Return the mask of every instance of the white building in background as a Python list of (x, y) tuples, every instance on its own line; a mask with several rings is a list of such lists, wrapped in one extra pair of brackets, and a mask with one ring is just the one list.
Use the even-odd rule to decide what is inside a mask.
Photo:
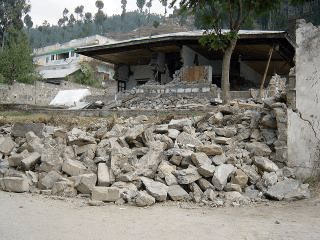
[(72, 76), (76, 71), (80, 70), (80, 64), (84, 62), (90, 62), (94, 68), (95, 72), (95, 78), (99, 80), (104, 87), (109, 84), (106, 82), (113, 80), (114, 70), (113, 64), (106, 63), (98, 60), (75, 53), (75, 49), (79, 47), (92, 46), (96, 46), (115, 42), (114, 40), (98, 35), (94, 35), (94, 36), (72, 40), (66, 43), (60, 44), (59, 43), (34, 50), (35, 56), (33, 60), (36, 65), (37, 63), (37, 71), (42, 75), (46, 82), (57, 84), (59, 84), (69, 76)]

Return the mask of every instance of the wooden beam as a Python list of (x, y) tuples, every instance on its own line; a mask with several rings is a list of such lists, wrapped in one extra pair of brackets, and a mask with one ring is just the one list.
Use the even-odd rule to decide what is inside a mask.
[(269, 52), (269, 57), (266, 67), (261, 83), (259, 93), (259, 98), (263, 97), (262, 96), (262, 93), (265, 81), (268, 71), (270, 63), (271, 60), (274, 47), (275, 46), (272, 46)]

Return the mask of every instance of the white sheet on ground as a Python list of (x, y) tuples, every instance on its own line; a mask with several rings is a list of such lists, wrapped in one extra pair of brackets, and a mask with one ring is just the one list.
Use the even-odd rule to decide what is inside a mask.
[(59, 91), (57, 95), (55, 97), (50, 103), (50, 105), (61, 106), (65, 106), (72, 107), (77, 106), (80, 101), (81, 100), (85, 97), (91, 94), (89, 90), (90, 89), (77, 89), (75, 90), (67, 90)]

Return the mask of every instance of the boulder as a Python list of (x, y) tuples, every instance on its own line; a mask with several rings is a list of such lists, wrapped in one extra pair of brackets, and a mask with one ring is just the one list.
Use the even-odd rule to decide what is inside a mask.
[(4, 191), (21, 193), (22, 192), (28, 192), (29, 190), (29, 182), (27, 177), (26, 176), (20, 177), (13, 177), (7, 176), (9, 177), (0, 178), (0, 185), (1, 187)]
[(97, 186), (92, 189), (92, 200), (99, 201), (109, 202), (113, 202), (117, 201), (120, 197), (120, 192), (118, 188), (114, 187), (109, 187)]
[(44, 137), (43, 136), (43, 132), (45, 124), (41, 123), (29, 123), (18, 122), (14, 123), (11, 133), (15, 138), (20, 137), (25, 137), (26, 133), (31, 132), (36, 133), (34, 134), (40, 138)]
[(240, 186), (241, 188), (245, 187), (247, 184), (249, 178), (248, 177), (241, 169), (237, 169), (233, 175), (232, 178), (231, 182), (235, 184), (241, 185)]
[(214, 139), (214, 140), (216, 144), (229, 145), (231, 144), (232, 140), (231, 138), (221, 137), (217, 137), (215, 138)]
[(155, 202), (155, 198), (151, 196), (145, 191), (139, 191), (135, 199), (135, 202), (136, 206), (140, 207), (144, 207), (153, 205)]
[(19, 153), (14, 153), (10, 156), (8, 158), (8, 162), (10, 167), (16, 167), (21, 165), (21, 163), (22, 159), (23, 159), (27, 158), (29, 154), (28, 150), (25, 149), (23, 152)]
[(255, 184), (258, 180), (259, 182), (260, 176), (257, 172), (253, 166), (247, 165), (243, 165), (242, 167), (241, 165), (241, 170), (248, 176), (249, 180), (252, 184)]
[(246, 148), (252, 155), (259, 156), (268, 156), (270, 155), (272, 151), (271, 150), (265, 143), (257, 142), (251, 142), (253, 143), (248, 143), (246, 144)]
[(41, 156), (38, 152), (34, 152), (32, 153), (28, 156), (29, 157), (23, 159), (21, 162), (22, 167), (26, 170), (30, 170), (32, 168), (37, 164), (35, 163), (38, 163), (41, 157)]
[[(54, 170), (59, 171), (61, 171), (62, 167), (63, 161), (62, 157), (60, 157), (60, 153), (59, 148), (50, 147), (48, 148), (44, 148), (41, 154), (41, 162), (40, 167), (41, 171), (49, 172)], [(61, 150), (61, 152), (65, 152), (68, 151), (68, 148), (63, 149), (65, 150)], [(65, 156), (69, 156), (73, 157), (74, 155), (70, 154), (70, 155), (65, 154)]]
[(205, 153), (201, 152), (196, 152), (198, 153), (193, 153), (191, 156), (192, 161), (196, 167), (199, 167), (203, 165), (211, 165), (212, 162)]
[(111, 185), (111, 184), (115, 182), (115, 177), (113, 173), (111, 168), (108, 167), (106, 163), (99, 163), (98, 166), (98, 186), (105, 186), (107, 187)]
[(83, 155), (83, 156), (88, 158), (92, 160), (95, 156), (95, 155), (97, 148), (97, 144), (85, 144), (87, 145), (79, 146), (75, 145), (74, 148), (75, 154), (78, 156)]
[(197, 184), (198, 184), (202, 191), (205, 191), (209, 189), (213, 189), (214, 190), (215, 188), (209, 181), (203, 178), (199, 178), (201, 179), (197, 180)]
[(15, 142), (10, 138), (12, 137), (0, 137), (0, 152), (5, 155), (9, 155), (14, 148), (15, 146)]
[(238, 192), (242, 192), (241, 186), (237, 184), (229, 183), (228, 182), (224, 188), (225, 191), (230, 192), (234, 191)]
[(176, 177), (171, 173), (166, 175), (165, 176), (165, 181), (168, 186), (175, 185), (179, 184), (178, 183), (178, 181)]
[(165, 176), (171, 174), (176, 170), (176, 166), (174, 165), (169, 164), (169, 162), (167, 161), (163, 161), (159, 164), (158, 168), (158, 172), (164, 175)]
[(212, 156), (219, 155), (223, 154), (223, 150), (219, 145), (213, 144), (208, 144), (201, 146), (201, 145), (199, 146), (198, 144), (197, 149), (198, 152), (202, 152), (209, 156)]
[(76, 160), (66, 159), (63, 163), (62, 167), (62, 171), (72, 176), (77, 176), (83, 174), (87, 171), (87, 169), (82, 162)]
[(310, 196), (310, 192), (307, 184), (302, 184), (298, 181), (293, 179), (286, 179), (283, 181), (279, 182), (276, 184), (268, 188), (268, 189), (265, 193), (266, 196), (272, 199), (279, 200), (288, 200), (286, 201), (293, 200), (298, 200), (311, 197)]
[(132, 141), (137, 139), (138, 136), (142, 136), (141, 135), (144, 131), (145, 128), (144, 125), (136, 125), (132, 127), (128, 129), (128, 130), (125, 135), (125, 139), (128, 143), (132, 142)]
[(205, 164), (207, 165), (202, 165), (197, 169), (200, 175), (204, 177), (212, 177), (215, 171), (215, 166), (213, 165)]
[(276, 173), (274, 172), (264, 172), (261, 180), (264, 187), (270, 187), (276, 184), (278, 180), (278, 177)]
[(90, 174), (83, 174), (75, 177), (75, 186), (77, 190), (81, 193), (86, 194), (90, 194), (95, 186), (97, 181), (97, 175), (93, 173), (88, 173)]
[(27, 132), (25, 136), (26, 136), (27, 144), (27, 148), (29, 152), (37, 152), (41, 154), (43, 149), (44, 149), (44, 146), (41, 139), (33, 132)]
[(39, 180), (38, 187), (43, 190), (50, 189), (53, 187), (54, 183), (62, 179), (62, 176), (58, 173), (56, 171), (52, 171), (48, 173), (44, 173), (44, 176), (41, 176), (41, 174), (39, 174)]
[(234, 127), (227, 127), (223, 128), (216, 128), (214, 129), (216, 134), (220, 136), (221, 136), (225, 137), (230, 138), (236, 135), (237, 133), (237, 129)]
[(189, 194), (179, 185), (171, 185), (170, 187), (169, 185), (168, 193), (169, 197), (174, 201), (187, 200), (189, 198)]
[(190, 166), (186, 169), (178, 170), (173, 173), (177, 178), (179, 184), (189, 184), (196, 181), (201, 178), (201, 175), (198, 173), (197, 168), (191, 165), (188, 165)]
[(266, 115), (262, 118), (261, 123), (265, 128), (271, 128), (276, 129), (277, 127), (277, 122), (275, 116), (270, 115), (272, 114), (268, 114)]
[(275, 172), (279, 169), (277, 165), (273, 162), (267, 158), (266, 157), (256, 156), (254, 158), (254, 162), (256, 166), (264, 171), (271, 172)]
[(179, 134), (176, 140), (176, 143), (181, 146), (191, 145), (193, 146), (197, 146), (202, 145), (202, 142), (198, 139), (193, 136), (192, 135), (185, 132), (183, 132)]
[(74, 186), (73, 182), (66, 179), (65, 179), (58, 181), (54, 183), (52, 189), (51, 194), (54, 195), (66, 197), (74, 197), (77, 195), (77, 191), (74, 187)]
[(69, 146), (70, 145), (74, 145), (81, 146), (89, 144), (96, 144), (95, 138), (91, 135), (88, 133), (81, 130), (77, 128), (73, 128), (70, 132), (67, 133), (67, 138)]
[[(160, 125), (156, 125), (154, 128), (154, 132), (160, 134), (164, 134), (168, 133), (169, 130), (168, 125), (169, 124), (164, 124)], [(170, 129), (173, 130), (175, 129)]]
[(212, 179), (212, 182), (216, 189), (221, 191), (224, 187), (226, 184), (229, 177), (234, 170), (235, 172), (235, 168), (233, 165), (229, 164), (223, 164), (221, 165), (216, 167), (215, 172)]
[(169, 122), (169, 126), (168, 124), (169, 129), (173, 129), (182, 130), (184, 126), (190, 126), (191, 128), (192, 124), (192, 121), (189, 119), (173, 119)]
[(170, 138), (175, 140), (178, 136), (180, 133), (180, 131), (176, 129), (169, 129), (168, 132), (168, 137), (170, 137)]
[(224, 164), (227, 160), (227, 156), (226, 158), (225, 154), (220, 154), (222, 155), (217, 155), (211, 158), (212, 161), (216, 166)]
[(158, 201), (165, 201), (167, 198), (168, 188), (169, 187), (164, 184), (153, 180), (145, 177), (141, 177), (141, 181), (142, 181), (146, 189), (146, 191)]
[(199, 203), (201, 200), (203, 193), (203, 192), (199, 186), (194, 182), (190, 184), (189, 187), (192, 192), (192, 200), (197, 203)]

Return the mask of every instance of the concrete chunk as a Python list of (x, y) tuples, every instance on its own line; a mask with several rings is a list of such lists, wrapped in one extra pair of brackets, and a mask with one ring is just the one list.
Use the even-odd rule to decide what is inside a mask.
[(12, 137), (0, 137), (0, 152), (4, 154), (5, 155), (11, 154), (10, 153), (13, 149), (15, 147), (15, 143), (14, 142), (11, 138)]
[(25, 170), (29, 170), (34, 167), (36, 163), (40, 160), (41, 156), (38, 152), (34, 152), (26, 158), (21, 161), (22, 165)]
[(112, 187), (107, 187), (97, 186), (92, 189), (92, 200), (108, 202), (113, 202), (117, 201), (120, 197), (120, 192), (118, 188)]
[(179, 185), (171, 185), (170, 187), (169, 185), (168, 193), (169, 197), (174, 201), (187, 200), (189, 198), (189, 194)]
[(72, 176), (77, 176), (86, 172), (86, 167), (80, 161), (68, 159), (66, 160), (65, 160), (62, 166), (62, 171), (63, 171), (68, 174)]
[(169, 187), (164, 184), (160, 182), (154, 181), (151, 179), (145, 177), (141, 177), (141, 179), (146, 188), (146, 191), (158, 201), (165, 201), (167, 198), (168, 188)]
[(108, 167), (106, 163), (99, 163), (98, 166), (98, 186), (109, 186), (113, 183), (115, 182), (115, 177), (113, 173), (111, 168)]
[(0, 187), (1, 185), (4, 191), (22, 193), (20, 192), (25, 192), (29, 191), (29, 187), (28, 178), (26, 177), (3, 177), (5, 178), (0, 178)]
[(151, 196), (145, 191), (139, 191), (137, 195), (135, 200), (135, 204), (139, 207), (151, 206), (152, 205), (155, 203), (155, 198)]
[(229, 164), (224, 164), (217, 167), (216, 168), (214, 175), (212, 179), (212, 182), (216, 189), (222, 191), (227, 182), (228, 178), (235, 169), (235, 168), (233, 165)]

